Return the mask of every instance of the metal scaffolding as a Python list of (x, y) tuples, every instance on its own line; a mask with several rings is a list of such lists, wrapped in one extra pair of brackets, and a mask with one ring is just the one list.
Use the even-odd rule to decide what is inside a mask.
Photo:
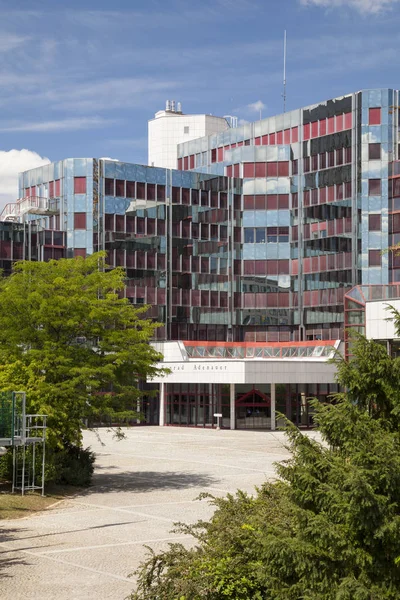
[(45, 455), (47, 415), (26, 414), (26, 393), (18, 390), (13, 392), (0, 392), (0, 446), (13, 448), (13, 469), (12, 492), (20, 490), (22, 495), (29, 491), (40, 490), (44, 496)]

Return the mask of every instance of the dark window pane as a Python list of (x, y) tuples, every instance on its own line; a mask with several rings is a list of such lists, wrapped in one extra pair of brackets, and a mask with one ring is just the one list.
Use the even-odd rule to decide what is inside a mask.
[(157, 184), (157, 200), (165, 200), (165, 186), (160, 184)]
[(116, 180), (116, 184), (115, 195), (118, 197), (125, 197), (125, 181), (123, 180)]
[(263, 228), (256, 228), (255, 231), (256, 237), (255, 239), (256, 243), (265, 243), (266, 239), (266, 234), (264, 226)]
[(370, 214), (369, 217), (369, 231), (380, 231), (381, 229), (381, 215), (379, 214)]
[(252, 228), (244, 228), (244, 242), (247, 243), (254, 243), (254, 229)]
[(141, 199), (145, 199), (145, 183), (141, 182), (137, 182), (137, 198)]
[(105, 195), (114, 196), (114, 179), (105, 178)]
[(369, 159), (372, 160), (379, 160), (381, 157), (381, 144), (379, 143), (370, 143), (369, 146)]
[(74, 213), (74, 229), (86, 229), (86, 213), (76, 213), (78, 212)]
[(369, 196), (380, 196), (381, 194), (381, 180), (379, 179), (369, 179)]
[(381, 265), (381, 250), (377, 249), (379, 250), (369, 250), (369, 266), (372, 267), (376, 266), (380, 267)]
[(135, 182), (129, 181), (127, 181), (126, 184), (126, 197), (129, 198), (134, 198), (135, 196)]

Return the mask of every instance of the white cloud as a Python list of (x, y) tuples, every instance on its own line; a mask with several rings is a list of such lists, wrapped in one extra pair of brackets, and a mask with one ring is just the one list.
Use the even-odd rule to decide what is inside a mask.
[(59, 120), (39, 122), (31, 122), (17, 123), (13, 125), (5, 127), (0, 126), (0, 131), (5, 132), (52, 132), (90, 129), (107, 126), (110, 124), (115, 123), (115, 120), (100, 118), (102, 117), (83, 117), (81, 118), (74, 118)]
[(247, 105), (247, 107), (250, 111), (254, 112), (258, 112), (258, 113), (266, 108), (266, 105), (260, 100), (259, 100), (255, 102)]
[(330, 8), (348, 7), (353, 8), (364, 14), (377, 14), (393, 8), (400, 0), (300, 0), (300, 4), (307, 6), (314, 6)]
[(0, 210), (9, 202), (15, 202), (18, 196), (18, 174), (29, 169), (48, 164), (50, 160), (41, 156), (35, 152), (27, 149), (13, 149), (9, 151), (0, 151)]

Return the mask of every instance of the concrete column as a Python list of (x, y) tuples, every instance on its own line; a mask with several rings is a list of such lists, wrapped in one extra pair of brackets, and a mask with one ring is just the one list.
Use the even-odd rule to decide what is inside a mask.
[(275, 431), (276, 427), (276, 388), (275, 383), (271, 383), (271, 431)]
[(162, 381), (160, 384), (159, 397), (159, 426), (164, 426), (165, 424), (165, 385)]
[(235, 403), (235, 384), (230, 384), (230, 429), (233, 430), (236, 428), (236, 424)]

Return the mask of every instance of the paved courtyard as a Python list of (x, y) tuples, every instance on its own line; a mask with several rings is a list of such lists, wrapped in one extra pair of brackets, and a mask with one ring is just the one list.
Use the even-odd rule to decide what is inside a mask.
[[(280, 432), (221, 431), (197, 429), (142, 427), (127, 430), (126, 439), (116, 442), (108, 432), (101, 432), (101, 443), (92, 432), (85, 433), (85, 441), (97, 454), (96, 469), (92, 487), (85, 492), (60, 503), (41, 514), (23, 519), (2, 522), (0, 534), (0, 597), (4, 600), (95, 600), (104, 599), (123, 600), (132, 590), (135, 581), (129, 576), (146, 554), (143, 543), (159, 550), (178, 538), (171, 530), (175, 521), (191, 522), (210, 516), (212, 509), (206, 502), (195, 499), (204, 490), (216, 495), (224, 495), (240, 488), (250, 492), (267, 478), (274, 477), (273, 463), (284, 459), (289, 455), (284, 446), (284, 435)], [(180, 538), (189, 544), (189, 538)]]

